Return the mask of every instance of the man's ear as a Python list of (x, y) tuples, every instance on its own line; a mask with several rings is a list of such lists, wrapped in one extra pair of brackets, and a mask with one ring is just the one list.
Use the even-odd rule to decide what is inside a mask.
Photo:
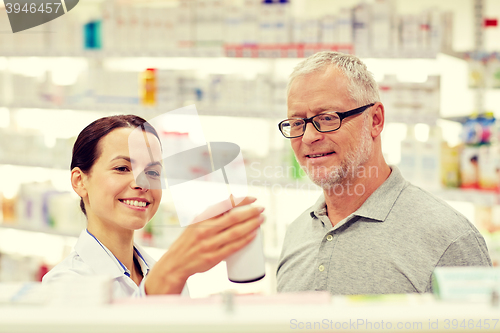
[(72, 169), (71, 174), (71, 183), (74, 190), (82, 199), (88, 195), (85, 185), (87, 176), (79, 167), (76, 167)]
[(383, 104), (379, 102), (378, 102), (371, 108), (370, 112), (372, 119), (372, 125), (371, 134), (373, 138), (375, 138), (379, 136), (383, 129), (385, 121), (385, 113)]

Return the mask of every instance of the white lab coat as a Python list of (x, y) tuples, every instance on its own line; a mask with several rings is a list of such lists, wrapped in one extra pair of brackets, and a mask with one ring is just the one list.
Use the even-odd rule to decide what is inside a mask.
[[(81, 233), (72, 253), (45, 275), (42, 280), (43, 284), (48, 284), (57, 283), (57, 281), (78, 276), (93, 276), (95, 275), (108, 276), (112, 278), (112, 291), (113, 299), (117, 299), (127, 297), (146, 297), (144, 284), (149, 271), (156, 262), (138, 245), (134, 243), (134, 254), (140, 266), (144, 276), (138, 287), (130, 277), (130, 271), (100, 242), (91, 234), (87, 230), (83, 230)], [(186, 284), (181, 294), (184, 296), (190, 296)]]

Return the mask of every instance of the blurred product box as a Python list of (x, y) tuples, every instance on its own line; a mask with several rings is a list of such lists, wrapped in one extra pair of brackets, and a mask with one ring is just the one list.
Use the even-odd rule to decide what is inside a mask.
[(141, 73), (140, 79), (141, 83), (141, 104), (145, 106), (153, 106), (157, 104), (157, 78), (156, 69), (150, 68)]
[(479, 188), (486, 190), (500, 190), (500, 144), (496, 144), (480, 146), (479, 151)]
[(497, 139), (498, 137), (496, 132), (494, 131), (498, 130), (498, 124), (495, 124), (495, 120), (494, 116), (492, 112), (487, 112), (480, 115), (474, 114), (469, 117), (466, 121), (463, 127), (462, 134), (462, 139), (465, 144), (476, 145), (488, 144)]
[(396, 121), (408, 123), (420, 122), (424, 123), (433, 124), (440, 115), (440, 76), (428, 76), (426, 81), (421, 83), (411, 82), (404, 82), (398, 81), (395, 75), (385, 75), (383, 79), (379, 84), (379, 88), (380, 98), (387, 110), (392, 110), (387, 115), (388, 121)]
[(337, 43), (339, 38), (338, 35), (339, 32), (336, 25), (336, 17), (332, 15), (327, 15), (322, 18), (320, 22), (321, 28), (321, 43), (326, 44), (333, 44)]
[[(486, 224), (486, 228), (480, 229), (484, 238), (492, 261), (492, 265), (496, 267), (500, 266), (500, 206), (496, 205), (491, 207), (483, 209), (480, 208), (476, 215), (479, 219), (483, 218), (482, 223)], [(492, 218), (487, 214), (491, 213)], [(488, 229), (491, 232), (487, 232)]]
[(353, 26), (354, 46), (357, 54), (367, 54), (370, 49), (371, 34), (370, 33), (370, 5), (366, 3), (362, 3), (355, 6), (353, 10)]
[(473, 146), (465, 146), (462, 150), (460, 158), (460, 168), (461, 188), (478, 188), (479, 184), (479, 147)]
[(338, 13), (336, 23), (336, 27), (338, 30), (338, 43), (342, 45), (343, 44), (353, 44), (353, 14), (351, 8), (341, 8)]
[(500, 268), (482, 267), (437, 267), (434, 271), (432, 278), (433, 291), (441, 300), (450, 301), (485, 302), (491, 302), (493, 292), (498, 293), (500, 289)]
[(46, 203), (44, 208), (48, 225), (52, 228), (59, 231), (77, 235), (87, 226), (87, 220), (80, 208), (80, 198), (73, 193), (67, 192), (51, 192), (46, 195)]
[(5, 197), (4, 194), (0, 193), (0, 200), (1, 214), (0, 219), (3, 224), (15, 224), (17, 221), (16, 209), (17, 203), (17, 197), (9, 198)]
[[(28, 256), (12, 253), (4, 253), (0, 252), (0, 283), (8, 282), (12, 283), (22, 281), (37, 281), (38, 276), (37, 275), (42, 262), (41, 258), (34, 256)], [(1, 300), (4, 296), (0, 290), (0, 304), (2, 303)]]
[(470, 88), (475, 88), (500, 89), (500, 53), (496, 52), (468, 52), (465, 56), (468, 66), (468, 83)]
[(456, 188), (460, 186), (460, 161), (461, 151), (464, 146), (460, 146), (450, 147), (447, 143), (443, 142), (441, 149), (441, 182), (445, 187), (449, 187)]
[(420, 142), (419, 146), (419, 161), (420, 165), (419, 169), (420, 173), (420, 184), (425, 188), (429, 190), (439, 190), (441, 187), (441, 175), (442, 169), (441, 162), (441, 158), (443, 142), (441, 128), (436, 126), (431, 126), (428, 139), (424, 142)]
[(27, 183), (21, 184), (18, 195), (18, 200), (16, 209), (16, 213), (18, 220), (18, 224), (27, 227), (32, 228), (35, 230), (42, 230), (51, 226), (48, 214), (48, 198), (57, 191), (49, 181), (41, 183)]
[(488, 65), (487, 86), (488, 87), (495, 89), (500, 89), (500, 53), (494, 53), (490, 58)]
[(390, 0), (383, 0), (381, 1), (377, 1), (372, 4), (371, 11), (371, 30), (372, 36), (376, 36), (376, 39), (372, 39), (371, 44), (371, 48), (374, 50), (380, 50), (387, 51), (393, 49), (392, 40), (392, 30), (396, 28), (393, 25), (393, 18), (395, 14), (394, 1)]
[[(490, 233), (492, 234), (500, 232), (500, 205), (487, 205), (477, 204), (475, 205), (474, 222), (475, 226), (483, 233)], [(490, 252), (492, 251), (488, 245)]]
[(483, 65), (483, 55), (479, 54), (466, 54), (466, 60), (468, 64), (468, 84), (469, 88), (479, 88), (485, 86), (485, 68)]
[(195, 1), (191, 0), (187, 0), (179, 3), (179, 6), (174, 8), (175, 14), (175, 26), (174, 24), (175, 34), (176, 46), (182, 48), (190, 48), (194, 46), (195, 36)]

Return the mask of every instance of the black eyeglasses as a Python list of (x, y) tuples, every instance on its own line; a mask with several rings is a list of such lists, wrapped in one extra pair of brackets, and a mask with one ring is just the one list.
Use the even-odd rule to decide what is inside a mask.
[(312, 123), (316, 130), (323, 133), (326, 132), (337, 131), (341, 126), (342, 120), (347, 117), (361, 113), (371, 106), (375, 105), (375, 102), (352, 110), (344, 112), (328, 112), (319, 114), (309, 118), (292, 118), (281, 121), (278, 125), (279, 129), (285, 138), (294, 138), (302, 136), (305, 132), (308, 123)]

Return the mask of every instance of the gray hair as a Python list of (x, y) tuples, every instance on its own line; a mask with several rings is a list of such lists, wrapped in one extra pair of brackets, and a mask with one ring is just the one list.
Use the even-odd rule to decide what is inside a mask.
[(287, 97), (293, 80), (297, 77), (317, 72), (330, 65), (335, 65), (345, 74), (350, 83), (347, 88), (352, 100), (359, 105), (365, 105), (374, 102), (380, 101), (378, 86), (374, 78), (372, 73), (368, 71), (366, 66), (357, 56), (331, 51), (321, 51), (305, 59), (298, 64), (290, 75), (287, 86)]

